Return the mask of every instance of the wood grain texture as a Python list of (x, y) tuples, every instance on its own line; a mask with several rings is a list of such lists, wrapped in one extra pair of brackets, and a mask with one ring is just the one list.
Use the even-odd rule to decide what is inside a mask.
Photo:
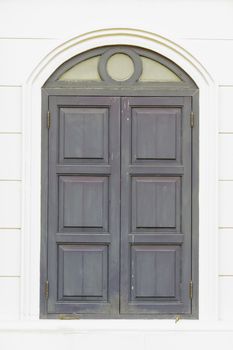
[[(63, 96), (50, 96), (50, 109), (53, 122), (49, 132), (49, 235), (48, 243), (49, 251), (48, 276), (51, 283), (48, 304), (48, 317), (55, 317), (60, 313), (77, 313), (82, 317), (101, 317), (114, 318), (143, 316), (152, 317), (180, 314), (191, 316), (191, 303), (188, 293), (188, 287), (191, 276), (191, 132), (189, 121), (191, 106), (191, 97), (91, 97)], [(93, 129), (102, 135), (102, 145), (100, 148), (99, 136), (93, 141)], [(67, 116), (72, 121), (66, 136), (65, 125)], [(90, 114), (90, 119), (86, 122), (83, 117)], [(156, 143), (154, 138), (159, 138), (162, 142)], [(97, 122), (90, 126), (96, 116)], [(86, 145), (90, 139), (90, 148)], [(147, 121), (144, 128), (143, 119)], [(83, 130), (76, 133), (77, 128)], [(53, 204), (59, 202), (59, 207)]]
[[(191, 129), (189, 123), (189, 118), (191, 107), (191, 99), (179, 97), (123, 97), (122, 131), (121, 188), (121, 307), (121, 314), (171, 314), (176, 313), (187, 314), (191, 313), (191, 303), (188, 293), (188, 286), (191, 279)], [(159, 149), (154, 139), (158, 136), (158, 132), (164, 136)], [(172, 165), (172, 176), (165, 169)], [(141, 128), (135, 129), (135, 109), (136, 113), (136, 121)], [(140, 151), (143, 156), (138, 163), (137, 155)], [(173, 138), (169, 137), (171, 125), (174, 134)], [(175, 234), (180, 237), (179, 243), (174, 241)], [(171, 153), (171, 140), (176, 152)], [(131, 166), (136, 159), (137, 166)], [(139, 133), (144, 133), (141, 141)], [(167, 235), (161, 239), (163, 233)], [(142, 140), (146, 140), (144, 145)], [(162, 245), (166, 242), (166, 246)]]
[(94, 314), (114, 314), (118, 312), (119, 302), (119, 233), (120, 169), (120, 99), (109, 97), (82, 97), (60, 96), (58, 97), (50, 97), (49, 102), (52, 122), (49, 132), (49, 188), (48, 237), (48, 276), (50, 287), (49, 286), (48, 314), (69, 313)]

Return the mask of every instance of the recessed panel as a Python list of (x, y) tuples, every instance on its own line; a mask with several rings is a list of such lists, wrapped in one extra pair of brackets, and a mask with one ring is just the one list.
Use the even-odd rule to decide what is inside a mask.
[(73, 229), (79, 231), (106, 231), (108, 227), (108, 177), (88, 176), (61, 176), (59, 183), (59, 209), (60, 229)]
[(107, 162), (108, 154), (108, 108), (77, 108), (61, 108), (60, 113), (60, 162), (70, 163), (77, 162), (89, 162), (93, 161), (102, 162)]
[(168, 231), (174, 231), (179, 230), (180, 216), (180, 178), (176, 177), (133, 177), (132, 182), (132, 227), (133, 231), (141, 230)]
[(180, 248), (175, 246), (161, 246), (152, 245), (148, 246), (132, 246), (131, 263), (132, 268), (131, 283), (132, 298), (138, 300), (146, 300), (168, 298), (174, 299), (178, 296), (179, 274), (179, 266), (180, 262), (179, 251)]
[(58, 276), (59, 288), (59, 299), (66, 300), (101, 300), (106, 299), (107, 295), (107, 246), (89, 245), (61, 245), (58, 250), (59, 268)]
[(163, 108), (150, 107), (146, 108), (132, 108), (132, 162), (141, 161), (180, 161), (180, 109), (176, 108), (169, 108), (165, 107)]

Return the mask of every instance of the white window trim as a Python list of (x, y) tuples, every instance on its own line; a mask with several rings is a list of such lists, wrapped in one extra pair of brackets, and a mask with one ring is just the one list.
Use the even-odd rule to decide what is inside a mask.
[[(131, 29), (111, 29), (107, 30), (100, 30), (79, 36), (62, 44), (46, 56), (34, 70), (23, 87), (23, 160), (22, 189), (22, 233), (21, 288), (21, 320), (39, 320), (40, 262), (40, 246), (41, 228), (40, 205), (41, 177), (41, 88), (50, 75), (65, 61), (78, 54), (98, 46), (111, 45), (133, 45), (152, 50), (170, 59), (185, 70), (193, 79), (199, 88), (200, 98), (199, 104), (200, 112), (199, 116), (200, 120), (199, 145), (200, 156), (199, 161), (199, 321), (194, 322), (207, 321), (217, 321), (218, 317), (218, 253), (217, 249), (218, 233), (218, 142), (217, 135), (218, 131), (217, 114), (217, 86), (205, 68), (187, 51), (172, 41), (157, 35), (143, 31)], [(155, 320), (157, 325), (159, 320)]]

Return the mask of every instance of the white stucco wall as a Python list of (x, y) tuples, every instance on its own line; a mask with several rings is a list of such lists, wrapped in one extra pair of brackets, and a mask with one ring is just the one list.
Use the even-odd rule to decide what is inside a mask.
[[(53, 50), (69, 40), (85, 33), (108, 28), (133, 28), (154, 33), (170, 40), (193, 56), (206, 70), (212, 78), (217, 89), (217, 101), (210, 101), (218, 106), (218, 182), (219, 197), (218, 202), (218, 321), (224, 325), (219, 327), (229, 333), (221, 333), (227, 344), (231, 344), (227, 340), (230, 333), (225, 321), (233, 321), (233, 217), (232, 213), (233, 183), (233, 114), (232, 110), (233, 92), (233, 1), (208, 1), (130, 0), (109, 1), (105, 0), (97, 1), (93, 0), (81, 1), (62, 0), (32, 1), (0, 0), (0, 157), (1, 161), (0, 172), (0, 320), (19, 321), (23, 313), (22, 307), (24, 298), (21, 287), (22, 256), (26, 247), (22, 245), (24, 234), (22, 227), (22, 205), (24, 196), (22, 192), (22, 176), (24, 168), (22, 150), (22, 130), (24, 130), (23, 100), (24, 86), (37, 65)], [(154, 341), (162, 340), (164, 330), (155, 336), (152, 329), (141, 325), (133, 331), (122, 328), (120, 347), (126, 344), (132, 345), (132, 338), (136, 348), (145, 349), (153, 348)], [(115, 333), (106, 333), (103, 328), (100, 333), (93, 333), (87, 344), (91, 346), (101, 341), (101, 335), (114, 339)], [(183, 345), (192, 332), (192, 328), (182, 333), (182, 326), (176, 338)], [(2, 322), (2, 342), (6, 340), (7, 335), (3, 331), (12, 327)], [(84, 329), (78, 344), (84, 344), (86, 330)], [(171, 336), (165, 345), (173, 344), (174, 331)], [(13, 347), (20, 338), (19, 334), (11, 342)], [(202, 342), (202, 334), (191, 346)], [(71, 335), (69, 341), (72, 347), (76, 344)], [(211, 329), (205, 326), (207, 336)], [(58, 346), (62, 346), (64, 340), (60, 339)], [(43, 346), (46, 336), (40, 340)], [(146, 333), (138, 332), (142, 327)], [(16, 321), (13, 327), (18, 328)], [(158, 331), (160, 326), (157, 321)], [(212, 329), (216, 334), (220, 334)]]

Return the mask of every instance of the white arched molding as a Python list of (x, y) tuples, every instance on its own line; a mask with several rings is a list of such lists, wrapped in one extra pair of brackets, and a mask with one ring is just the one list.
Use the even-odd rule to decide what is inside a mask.
[[(50, 75), (64, 62), (74, 56), (85, 51), (101, 46), (110, 45), (133, 45), (154, 51), (168, 58), (173, 61), (189, 74), (198, 86), (200, 95), (199, 106), (200, 129), (199, 134), (199, 149), (200, 153), (199, 160), (199, 320), (215, 321), (218, 317), (218, 269), (217, 236), (218, 228), (217, 215), (218, 194), (217, 149), (217, 107), (216, 88), (214, 82), (209, 74), (199, 61), (182, 47), (167, 39), (155, 34), (135, 29), (111, 29), (92, 32), (82, 35), (65, 42), (47, 55), (38, 65), (31, 74), (23, 88), (23, 147), (22, 220), (21, 303), (21, 320), (39, 320), (40, 252), (41, 222), (40, 214), (41, 182), (41, 88)], [(160, 320), (150, 320), (157, 324)], [(200, 322), (198, 321), (181, 321), (186, 322)], [(103, 320), (98, 323), (108, 322)]]

